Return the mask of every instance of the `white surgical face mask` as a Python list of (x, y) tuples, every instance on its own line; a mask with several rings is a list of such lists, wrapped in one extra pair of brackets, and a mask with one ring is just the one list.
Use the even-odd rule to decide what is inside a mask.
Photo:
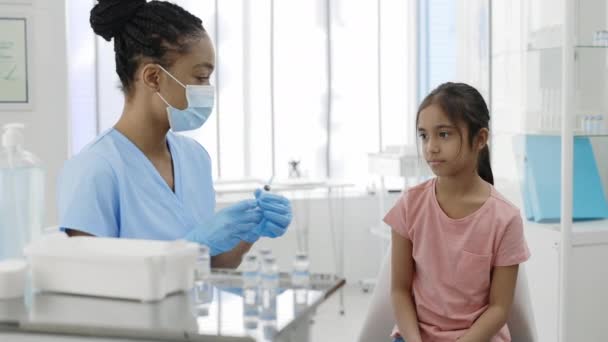
[(212, 111), (214, 104), (214, 86), (210, 85), (185, 85), (159, 65), (160, 68), (183, 87), (185, 88), (188, 105), (186, 109), (182, 110), (176, 108), (170, 105), (158, 91), (157, 94), (167, 105), (167, 111), (171, 130), (175, 132), (193, 130), (201, 127), (206, 122)]

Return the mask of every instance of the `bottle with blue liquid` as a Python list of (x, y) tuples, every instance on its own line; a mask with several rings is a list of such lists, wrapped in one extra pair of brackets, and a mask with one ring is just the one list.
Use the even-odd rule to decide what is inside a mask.
[(196, 264), (194, 274), (193, 302), (194, 306), (194, 313), (196, 317), (202, 317), (208, 315), (210, 305), (213, 300), (213, 287), (210, 281), (211, 273), (210, 255), (209, 248), (204, 245), (200, 245)]
[(243, 281), (243, 315), (245, 327), (247, 329), (256, 329), (257, 327), (259, 313), (258, 284), (260, 270), (260, 266), (258, 260), (257, 255), (250, 254), (245, 257), (243, 265), (242, 275)]
[(0, 151), (0, 260), (22, 257), (24, 247), (41, 234), (44, 211), (44, 184), (45, 172), (39, 159), (33, 154), (23, 149), (24, 135), (24, 124), (14, 123), (2, 126), (2, 145)]
[(268, 248), (263, 248), (259, 250), (259, 252), (258, 261), (260, 265), (260, 269), (258, 273), (258, 293), (257, 297), (258, 305), (261, 309), (262, 303), (262, 271), (263, 263), (266, 258), (267, 257), (272, 255), (272, 251)]
[(294, 309), (297, 313), (306, 308), (308, 301), (308, 292), (310, 285), (310, 276), (308, 255), (305, 253), (297, 253), (295, 257), (291, 278), (294, 298)]
[(267, 255), (263, 261), (262, 268), (262, 291), (261, 319), (267, 321), (276, 321), (277, 313), (277, 299), (279, 288), (279, 275), (278, 266), (276, 262), (275, 257), (271, 255)]

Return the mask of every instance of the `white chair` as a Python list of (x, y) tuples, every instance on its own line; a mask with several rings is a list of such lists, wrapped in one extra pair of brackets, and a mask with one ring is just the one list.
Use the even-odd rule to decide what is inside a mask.
[[(391, 254), (389, 249), (384, 258), (379, 272), (370, 303), (361, 331), (358, 338), (359, 342), (377, 342), (390, 341), (390, 333), (395, 323), (392, 310), (390, 292)], [(508, 320), (508, 324), (513, 342), (534, 342), (538, 341), (536, 332), (534, 319), (525, 269), (525, 265), (520, 265), (518, 275), (512, 308)]]

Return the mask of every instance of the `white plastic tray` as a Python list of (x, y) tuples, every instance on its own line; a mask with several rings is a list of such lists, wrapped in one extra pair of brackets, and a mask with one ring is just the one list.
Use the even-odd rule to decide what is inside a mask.
[(171, 293), (191, 289), (194, 282), (194, 272), (198, 251), (198, 244), (182, 241), (162, 241), (85, 237), (50, 236), (36, 241), (25, 248), (25, 253), (31, 268), (33, 286), (36, 290), (146, 301), (158, 301)]

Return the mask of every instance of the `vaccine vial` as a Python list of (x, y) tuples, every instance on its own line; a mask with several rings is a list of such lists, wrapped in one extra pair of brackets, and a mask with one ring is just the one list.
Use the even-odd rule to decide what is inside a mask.
[(592, 121), (593, 123), (592, 116), (590, 115), (584, 115), (583, 120), (583, 130), (585, 134), (590, 134), (592, 130)]
[(243, 290), (243, 310), (245, 329), (256, 329), (257, 327), (259, 312), (259, 302), (258, 298), (259, 293), (258, 286), (258, 282), (260, 270), (260, 267), (257, 255), (250, 254), (245, 257), (242, 270)]
[(262, 248), (260, 249), (259, 250), (259, 254), (260, 260), (262, 263), (265, 258), (266, 257), (272, 255), (272, 253), (270, 249), (268, 248)]
[(274, 257), (272, 256), (266, 256), (262, 263), (262, 294), (261, 319), (267, 321), (276, 321), (277, 297), (279, 289), (279, 275), (278, 266)]
[(307, 253), (297, 253), (294, 260), (291, 278), (293, 294), (293, 299), (295, 314), (297, 314), (305, 309), (308, 304), (308, 293), (310, 286), (310, 271), (309, 269), (310, 265)]
[(593, 134), (601, 134), (602, 132), (603, 120), (603, 116), (600, 114), (599, 114), (595, 115), (594, 127), (594, 131)]
[(195, 269), (195, 281), (207, 281), (209, 278), (211, 273), (210, 256), (209, 248), (204, 245), (199, 245), (199, 252)]
[(293, 288), (296, 295), (296, 302), (300, 303), (301, 302), (305, 303), (307, 299), (306, 296), (307, 291), (310, 285), (310, 276), (309, 265), (310, 265), (308, 257), (306, 253), (297, 253), (294, 260), (293, 269), (291, 277), (292, 283)]
[(272, 254), (271, 250), (268, 248), (262, 248), (258, 251), (259, 255), (258, 257), (258, 261), (260, 264), (260, 272), (258, 272), (258, 294), (257, 298), (258, 302), (258, 306), (260, 306), (261, 308), (262, 302), (261, 304), (262, 296), (262, 269), (264, 261), (267, 257), (271, 256)]
[(195, 267), (194, 282), (194, 287), (192, 290), (192, 297), (194, 309), (194, 316), (207, 316), (208, 314), (210, 305), (213, 299), (213, 287), (210, 282), (211, 269), (209, 248), (204, 245), (199, 245), (199, 253)]
[(590, 115), (589, 118), (590, 121), (589, 126), (589, 134), (596, 134), (597, 132), (597, 127), (598, 123), (597, 116), (595, 115)]

